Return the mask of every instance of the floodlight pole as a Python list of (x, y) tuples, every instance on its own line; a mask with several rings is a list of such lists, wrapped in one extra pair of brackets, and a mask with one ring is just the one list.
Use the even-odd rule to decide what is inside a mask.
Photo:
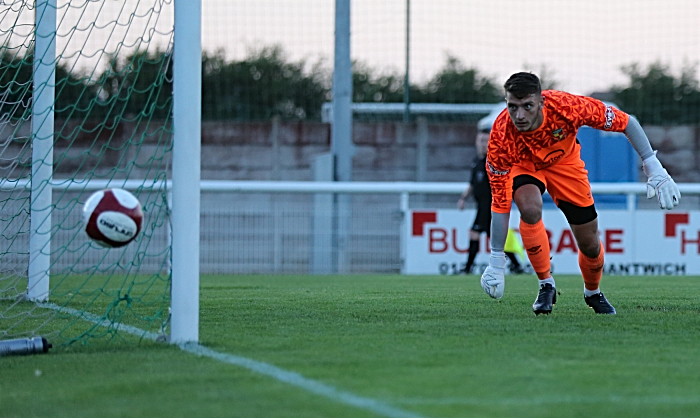
[(174, 129), (172, 187), (172, 242), (171, 343), (198, 342), (199, 332), (200, 197), (201, 151), (201, 0), (175, 0), (173, 88), (173, 125)]
[(32, 301), (43, 302), (49, 299), (50, 274), (52, 207), (52, 189), (54, 122), (56, 49), (56, 21), (57, 11), (56, 0), (37, 1), (35, 13), (35, 43), (33, 64), (32, 127), (32, 157), (30, 211), (30, 233), (27, 298)]
[[(335, 175), (335, 180), (347, 182), (352, 181), (352, 160), (355, 150), (352, 140), (352, 66), (350, 48), (350, 12), (351, 0), (336, 0), (335, 27), (335, 45), (333, 83), (332, 89), (333, 97), (333, 116), (331, 132), (331, 153), (334, 159)], [(337, 273), (347, 273), (350, 269), (349, 247), (350, 239), (350, 216), (351, 198), (346, 195), (336, 195), (335, 228), (335, 240), (337, 248)]]
[(406, 23), (405, 46), (405, 68), (404, 91), (404, 111), (403, 122), (407, 124), (410, 122), (410, 80), (409, 76), (410, 56), (410, 0), (406, 0)]
[(350, 48), (350, 0), (336, 0), (334, 68), (332, 90), (333, 98), (333, 114), (331, 138), (331, 153), (335, 156), (336, 174), (336, 181), (352, 181), (352, 157), (354, 153), (354, 147), (352, 139), (352, 66)]

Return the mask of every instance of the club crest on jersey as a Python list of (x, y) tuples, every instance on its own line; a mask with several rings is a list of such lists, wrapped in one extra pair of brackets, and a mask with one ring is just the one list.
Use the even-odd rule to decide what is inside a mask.
[(559, 141), (565, 139), (565, 138), (567, 134), (563, 129), (564, 128), (559, 128), (551, 132), (555, 140)]

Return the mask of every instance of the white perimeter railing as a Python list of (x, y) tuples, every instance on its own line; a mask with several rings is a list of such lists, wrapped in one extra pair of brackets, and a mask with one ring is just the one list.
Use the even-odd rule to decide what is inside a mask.
[[(463, 182), (338, 182), (316, 181), (245, 181), (201, 180), (201, 192), (266, 193), (330, 193), (353, 194), (399, 194), (402, 208), (408, 210), (409, 194), (461, 194), (469, 183)], [(81, 191), (94, 191), (112, 187), (118, 187), (128, 190), (162, 188), (162, 181), (149, 182), (142, 180), (52, 180), (54, 190)], [(617, 183), (591, 183), (592, 194), (615, 195), (627, 195), (628, 210), (635, 210), (635, 196), (646, 194), (646, 184), (638, 182), (621, 182)], [(0, 191), (8, 191), (23, 188), (30, 191), (31, 185), (29, 179), (15, 180), (1, 179), (0, 184)], [(682, 195), (700, 195), (700, 183), (677, 183)], [(166, 188), (171, 189), (171, 181), (167, 181)]]
[[(333, 193), (366, 194), (376, 193), (383, 194), (400, 194), (401, 209), (407, 211), (409, 207), (409, 194), (461, 194), (465, 189), (468, 183), (445, 182), (343, 182), (281, 181), (277, 182), (269, 181), (202, 181), (200, 190), (210, 192), (283, 193)], [(627, 210), (636, 210), (636, 195), (646, 194), (646, 183), (619, 182), (621, 183), (591, 183), (592, 194), (619, 195), (627, 195)], [(678, 186), (682, 195), (700, 195), (700, 183), (680, 183)]]

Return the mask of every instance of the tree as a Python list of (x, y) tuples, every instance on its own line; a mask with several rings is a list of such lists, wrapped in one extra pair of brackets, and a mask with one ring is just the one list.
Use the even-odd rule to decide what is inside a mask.
[[(423, 103), (493, 103), (502, 100), (503, 95), (492, 79), (480, 75), (479, 70), (472, 68), (467, 68), (455, 57), (448, 55), (444, 67), (432, 78), (423, 84), (411, 84), (410, 89), (411, 101)], [(362, 63), (353, 62), (353, 102), (376, 102), (399, 103), (404, 101), (404, 76), (397, 72), (374, 75), (377, 71)]]
[(538, 67), (529, 63), (525, 63), (524, 66), (525, 70), (533, 73), (537, 75), (540, 80), (542, 90), (549, 90), (547, 89), (557, 90), (559, 87), (559, 82), (555, 79), (554, 75), (554, 71), (549, 68), (546, 64), (542, 64)]
[(90, 81), (88, 77), (76, 72), (72, 72), (66, 63), (59, 63), (56, 68), (56, 72), (55, 76), (56, 84), (54, 93), (56, 102), (54, 106), (55, 116), (61, 119), (66, 119), (76, 117), (85, 117), (90, 114), (90, 110), (97, 95), (97, 89)]
[(622, 107), (625, 111), (634, 115), (639, 119), (641, 123), (663, 125), (685, 123), (697, 123), (700, 119), (700, 93), (696, 76), (696, 69), (693, 65), (683, 68), (679, 78), (674, 77), (667, 66), (657, 62), (648, 66), (646, 70), (642, 70), (638, 64), (633, 64), (623, 67), (622, 71), (629, 77), (629, 84), (625, 86), (617, 86), (612, 89), (616, 103)]
[(481, 75), (477, 69), (465, 67), (458, 58), (448, 55), (445, 66), (431, 79), (423, 86), (417, 88), (415, 95), (412, 91), (411, 101), (427, 103), (495, 103), (503, 100), (503, 92), (492, 79)]
[(0, 115), (3, 119), (7, 118), (12, 119), (26, 117), (25, 113), (27, 108), (30, 107), (33, 88), (32, 81), (32, 74), (33, 74), (31, 54), (27, 53), (28, 59), (23, 58), (17, 53), (7, 50), (2, 55), (0, 62)]
[(353, 82), (353, 102), (359, 103), (366, 102), (374, 102), (397, 103), (403, 101), (404, 91), (404, 79), (399, 73), (386, 73), (375, 76), (376, 71), (365, 64), (360, 62), (353, 62), (352, 74)]
[(170, 117), (172, 104), (172, 63), (171, 54), (157, 50), (153, 52), (137, 51), (123, 59), (113, 57), (108, 68), (101, 74), (93, 86), (93, 99), (88, 110), (91, 117), (105, 117), (117, 119), (134, 119), (140, 117), (159, 119), (164, 120)]
[[(13, 53), (8, 51), (0, 58), (0, 91), (2, 91), (0, 103), (0, 115), (9, 119), (28, 118), (31, 111), (31, 101), (34, 87), (33, 70), (34, 55), (33, 50), (28, 49), (22, 57), (18, 52)], [(89, 78), (71, 69), (68, 62), (59, 61), (55, 67), (54, 111), (57, 118), (80, 117), (86, 116), (89, 112), (91, 105), (97, 94), (95, 86), (91, 84)]]
[(268, 119), (276, 115), (289, 119), (320, 119), (322, 104), (328, 100), (327, 74), (323, 71), (320, 63), (314, 66), (310, 72), (306, 72), (306, 64), (304, 60), (294, 63), (286, 62), (286, 57), (281, 48), (276, 46), (253, 51), (247, 59), (227, 63), (221, 51), (211, 54), (205, 52), (202, 61), (203, 80), (202, 91), (203, 117), (207, 119)]
[[(172, 93), (172, 76), (169, 64), (170, 58), (168, 54), (158, 51), (153, 53), (137, 52), (121, 60), (114, 57), (109, 67), (94, 80), (69, 66), (67, 62), (58, 61), (55, 71), (55, 97), (54, 110), (56, 118), (61, 119), (119, 117), (141, 113), (157, 118), (164, 119), (169, 116)], [(0, 89), (3, 93), (0, 103), (0, 115), (11, 118), (28, 117), (33, 89), (33, 55), (30, 49), (24, 57), (9, 53), (4, 54), (0, 62)]]

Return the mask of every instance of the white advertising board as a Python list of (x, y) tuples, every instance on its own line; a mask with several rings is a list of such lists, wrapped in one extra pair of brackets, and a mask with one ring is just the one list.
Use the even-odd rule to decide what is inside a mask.
[[(644, 210), (634, 211), (612, 210), (598, 210), (599, 229), (605, 252), (604, 274), (613, 275), (700, 275), (700, 211), (680, 211)], [(475, 210), (422, 210), (409, 212), (403, 236), (404, 253), (403, 274), (459, 274), (466, 263), (469, 246), (469, 230), (474, 220)], [(554, 274), (580, 274), (576, 242), (563, 214), (557, 209), (543, 210), (543, 220), (549, 236), (553, 270)], [(482, 271), (488, 263), (488, 242), (486, 235), (482, 233), (480, 251), (476, 258), (475, 271)], [(510, 226), (517, 231), (519, 216), (518, 212), (512, 212)], [(528, 260), (519, 256), (527, 271), (532, 271)]]

